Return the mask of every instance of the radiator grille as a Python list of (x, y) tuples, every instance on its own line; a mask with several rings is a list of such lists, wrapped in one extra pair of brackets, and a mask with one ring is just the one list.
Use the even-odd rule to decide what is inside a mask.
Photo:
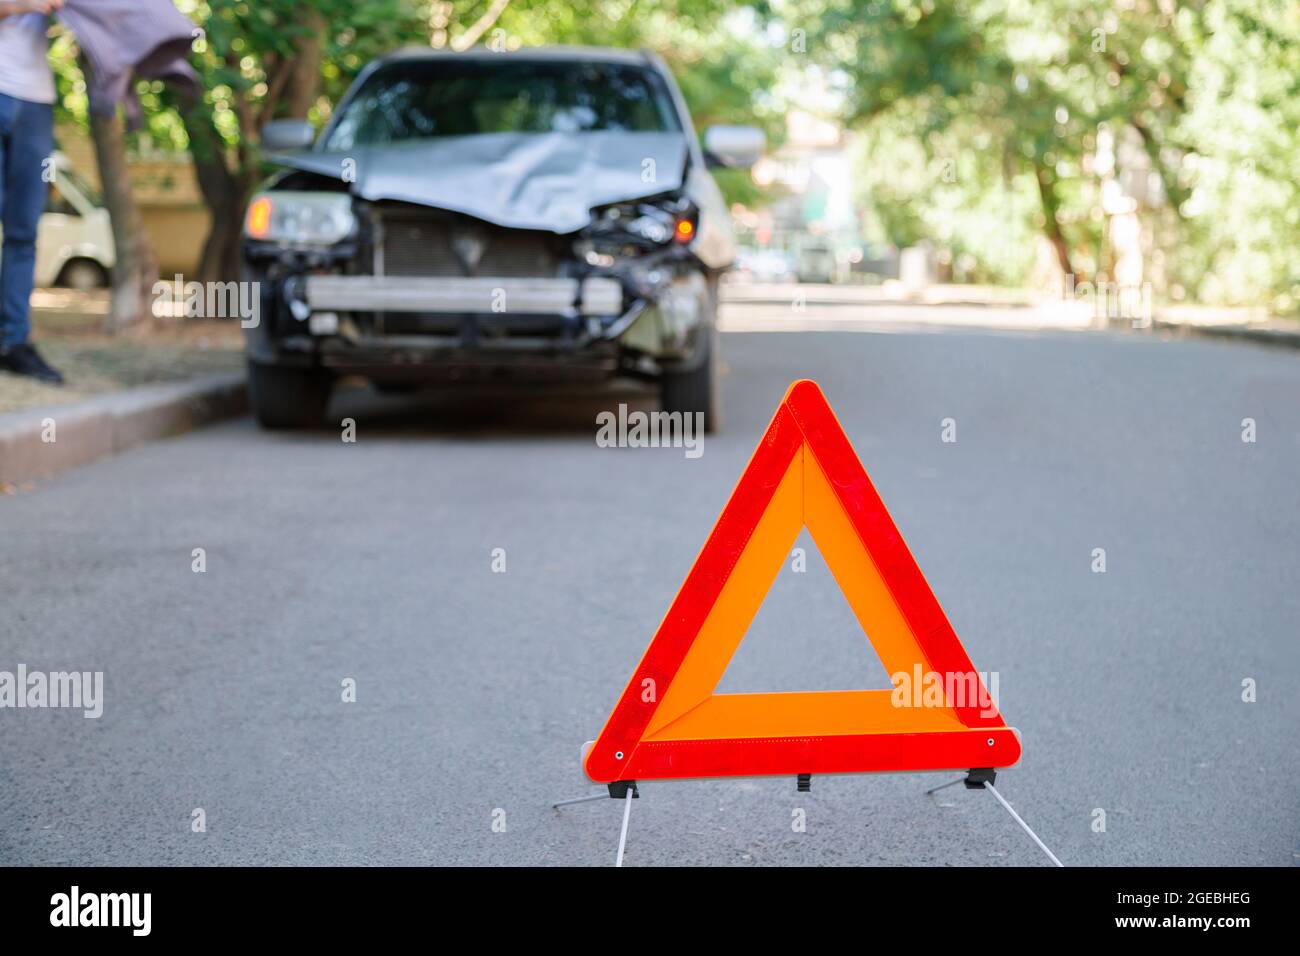
[(454, 238), (463, 227), (448, 218), (384, 217), (381, 246), (377, 256), (376, 269), (386, 275), (419, 277), (448, 276), (553, 277), (559, 275), (559, 261), (554, 248), (555, 238), (545, 233), (516, 230), (483, 229), (477, 233), (484, 246), (476, 268), (472, 272), (465, 269), (454, 248)]

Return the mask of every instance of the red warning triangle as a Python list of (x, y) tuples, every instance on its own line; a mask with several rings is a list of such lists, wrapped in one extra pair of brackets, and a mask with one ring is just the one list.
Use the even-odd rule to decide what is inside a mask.
[[(792, 383), (683, 585), (584, 763), (587, 774), (596, 782), (714, 776), (997, 768), (1016, 764), (1021, 752), (1018, 734), (1006, 725), (817, 385), (807, 380)], [(889, 674), (908, 675), (890, 690), (739, 694), (715, 694), (717, 684), (804, 526), (811, 535)]]

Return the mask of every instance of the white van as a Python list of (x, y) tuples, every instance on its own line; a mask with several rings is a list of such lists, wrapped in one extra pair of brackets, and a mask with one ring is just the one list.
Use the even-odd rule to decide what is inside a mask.
[(35, 286), (42, 287), (58, 285), (78, 289), (106, 287), (115, 261), (115, 251), (109, 214), (100, 204), (94, 190), (77, 175), (64, 155), (56, 152), (51, 157), (56, 176), (49, 186), (45, 210), (38, 225), (35, 271)]

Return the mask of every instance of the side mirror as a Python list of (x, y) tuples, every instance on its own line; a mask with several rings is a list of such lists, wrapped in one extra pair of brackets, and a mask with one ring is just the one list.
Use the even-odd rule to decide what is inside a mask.
[(261, 129), (261, 145), (265, 151), (282, 151), (306, 149), (312, 145), (315, 139), (315, 132), (310, 123), (304, 120), (286, 119), (268, 122)]
[(702, 144), (706, 155), (707, 165), (734, 168), (746, 168), (753, 165), (762, 157), (765, 147), (765, 134), (757, 127), (734, 125), (716, 125), (708, 127), (705, 131)]

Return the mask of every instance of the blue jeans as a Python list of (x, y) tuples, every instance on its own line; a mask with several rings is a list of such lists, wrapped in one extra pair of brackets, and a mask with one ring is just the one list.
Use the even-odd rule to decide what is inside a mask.
[(53, 109), (51, 105), (28, 102), (0, 93), (0, 228), (3, 232), (3, 245), (0, 251), (0, 348), (9, 348), (25, 343), (30, 329), (29, 312), (34, 279), (37, 227), (45, 206), (47, 191), (44, 162), (53, 150)]

